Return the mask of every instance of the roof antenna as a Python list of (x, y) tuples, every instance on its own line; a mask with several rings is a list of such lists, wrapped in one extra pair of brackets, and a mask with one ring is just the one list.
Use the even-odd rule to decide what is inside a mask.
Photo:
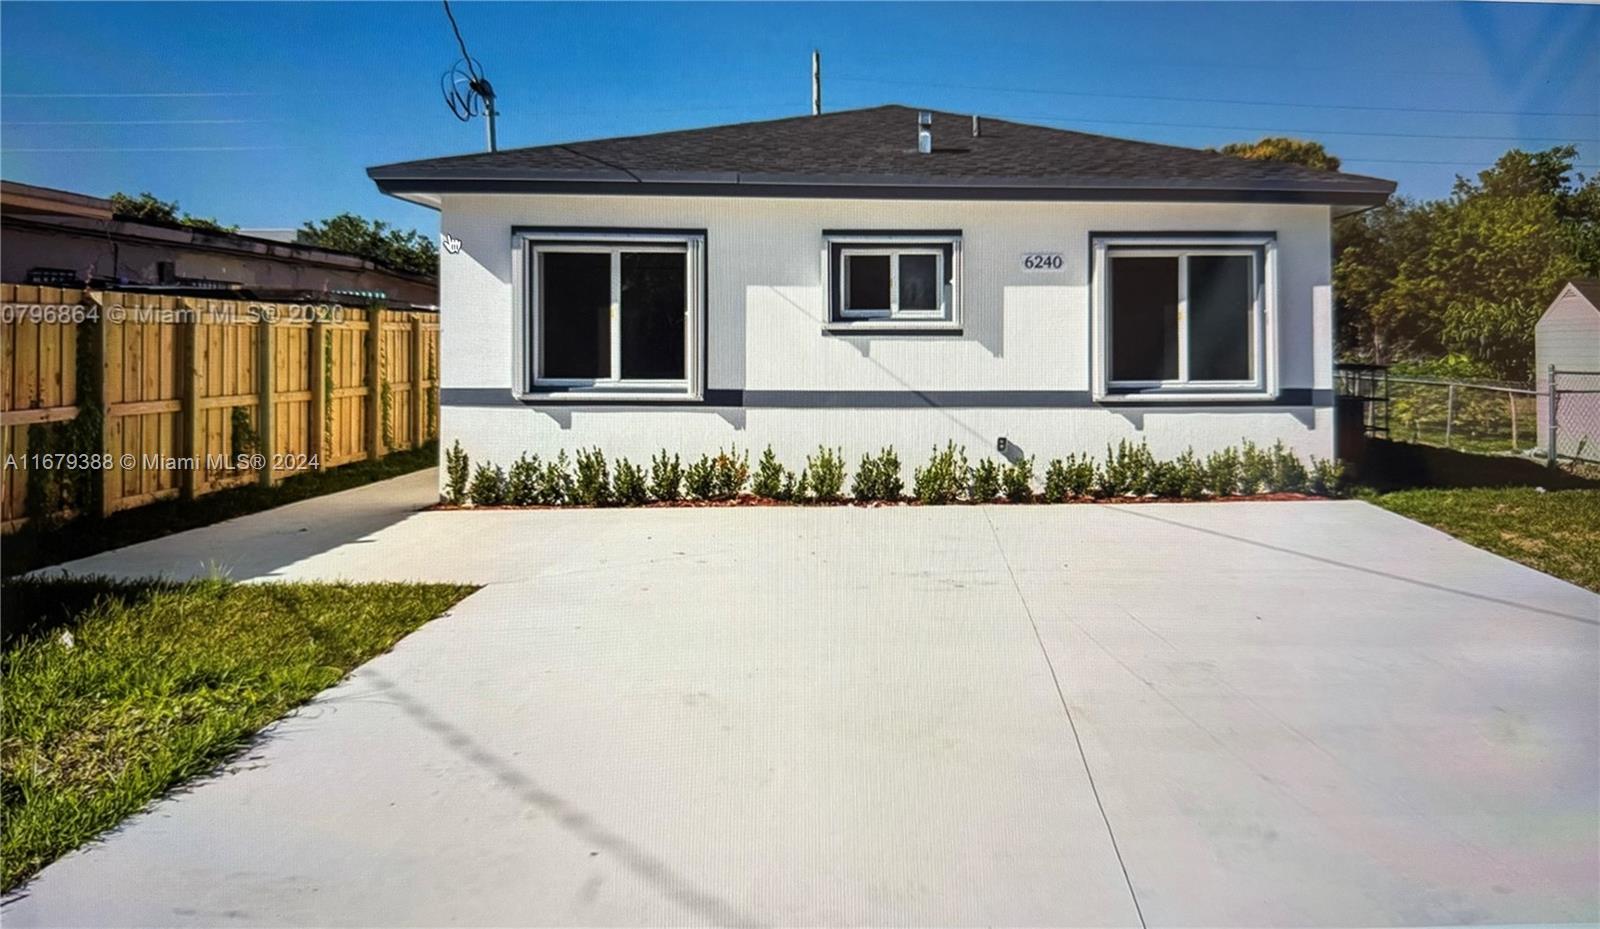
[(821, 88), (820, 51), (814, 48), (811, 62), (812, 66), (811, 81), (812, 99), (811, 106), (813, 117), (821, 114), (822, 103)]
[(462, 54), (461, 58), (441, 76), (441, 89), (448, 107), (457, 118), (464, 122), (479, 115), (486, 117), (487, 151), (497, 151), (495, 93), (477, 60), (470, 56), (450, 7), (449, 0), (443, 0), (443, 6)]

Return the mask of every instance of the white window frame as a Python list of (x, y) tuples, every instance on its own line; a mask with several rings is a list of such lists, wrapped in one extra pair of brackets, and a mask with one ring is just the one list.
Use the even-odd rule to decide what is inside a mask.
[[(1130, 235), (1097, 237), (1093, 241), (1093, 322), (1097, 334), (1094, 340), (1095, 400), (1123, 402), (1160, 402), (1178, 398), (1197, 401), (1272, 400), (1278, 396), (1277, 305), (1277, 246), (1273, 236), (1157, 237)], [(1178, 378), (1162, 380), (1112, 380), (1110, 366), (1114, 328), (1111, 309), (1110, 262), (1120, 257), (1157, 257), (1178, 259)], [(1256, 282), (1250, 325), (1250, 361), (1253, 376), (1243, 380), (1189, 380), (1188, 258), (1202, 256), (1242, 256), (1251, 258), (1252, 280)]]
[[(961, 237), (943, 234), (869, 234), (856, 235), (826, 235), (822, 252), (824, 278), (830, 285), (828, 329), (832, 331), (959, 330), (962, 278)], [(848, 304), (850, 259), (855, 256), (890, 256), (890, 306), (886, 308), (850, 308)], [(940, 286), (939, 306), (932, 310), (899, 308), (900, 258), (906, 255), (930, 255), (936, 258), (936, 278)], [(837, 267), (833, 260), (834, 246), (840, 246)], [(951, 249), (947, 265), (944, 247)]]
[[(859, 248), (845, 247), (840, 250), (839, 312), (843, 319), (890, 319), (943, 320), (947, 317), (951, 287), (946, 284), (943, 249), (922, 247), (891, 247)], [(851, 258), (885, 256), (890, 259), (889, 306), (882, 308), (853, 308), (848, 306)], [(899, 306), (900, 296), (900, 261), (905, 256), (930, 256), (936, 258), (936, 281), (939, 291), (938, 305), (932, 309), (903, 309)]]
[[(572, 231), (517, 233), (513, 238), (514, 345), (513, 394), (523, 400), (583, 402), (593, 400), (699, 400), (703, 398), (703, 341), (705, 329), (705, 251), (703, 234), (642, 232)], [(540, 255), (562, 253), (610, 254), (610, 376), (593, 378), (557, 378), (543, 376), (539, 319)], [(682, 253), (686, 260), (685, 293), (684, 377), (680, 379), (628, 379), (621, 377), (621, 254), (626, 253)]]

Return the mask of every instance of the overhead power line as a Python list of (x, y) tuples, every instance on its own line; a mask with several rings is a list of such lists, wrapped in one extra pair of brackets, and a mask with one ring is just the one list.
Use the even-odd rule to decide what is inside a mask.
[(252, 124), (276, 121), (256, 119), (157, 119), (153, 120), (2, 120), (0, 124), (20, 126), (113, 126), (158, 125), (213, 125)]
[(1530, 136), (1522, 135), (1506, 136), (1393, 132), (1322, 129), (1302, 127), (1251, 126), (1087, 118), (1050, 114), (1022, 114), (1013, 118), (1020, 119), (1053, 120), (1066, 122), (1157, 127), (1206, 129), (1232, 131), (1274, 133), (1299, 133), (1309, 135), (1342, 135), (1393, 138), (1413, 138), (1443, 140), (1524, 142), (1600, 142), (1600, 138), (1568, 136)]
[(1324, 104), (1220, 98), (1073, 91), (922, 81), (914, 81), (844, 76), (833, 76), (832, 80), (860, 83), (973, 90), (995, 92), (1097, 98), (1278, 107), (1325, 110), (1331, 109), (1361, 111), (1423, 113), (1462, 115), (1538, 116), (1600, 118), (1598, 112), (1542, 111), (1507, 111), (1399, 106), (1336, 104)]
[(0, 95), (9, 98), (185, 98), (271, 96), (266, 92), (143, 92), (121, 93), (13, 93), (7, 92)]

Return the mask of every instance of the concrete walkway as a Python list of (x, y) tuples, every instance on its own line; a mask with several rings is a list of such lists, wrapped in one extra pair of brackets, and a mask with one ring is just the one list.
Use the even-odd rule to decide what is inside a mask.
[(1312, 926), (1591, 922), (1600, 914), (1600, 598), (1361, 502), (1123, 506), (414, 512), (434, 491), (425, 473), (83, 560), (72, 571), (203, 574), (214, 564), (237, 578), (441, 579), (487, 586), (274, 728), (248, 756), (49, 868), (0, 914), (5, 925), (939, 925)]

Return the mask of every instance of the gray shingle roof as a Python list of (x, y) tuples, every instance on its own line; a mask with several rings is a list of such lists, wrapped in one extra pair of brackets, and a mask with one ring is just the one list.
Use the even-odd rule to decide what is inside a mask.
[(971, 136), (971, 115), (934, 112), (932, 154), (916, 152), (917, 110), (896, 104), (827, 114), (405, 162), (370, 168), (368, 174), (387, 192), (400, 194), (487, 191), (647, 193), (802, 196), (998, 197), (1008, 199), (1132, 199), (1246, 200), (1366, 205), (1381, 203), (1395, 187), (1393, 181), (995, 119), (983, 117), (979, 137)]

